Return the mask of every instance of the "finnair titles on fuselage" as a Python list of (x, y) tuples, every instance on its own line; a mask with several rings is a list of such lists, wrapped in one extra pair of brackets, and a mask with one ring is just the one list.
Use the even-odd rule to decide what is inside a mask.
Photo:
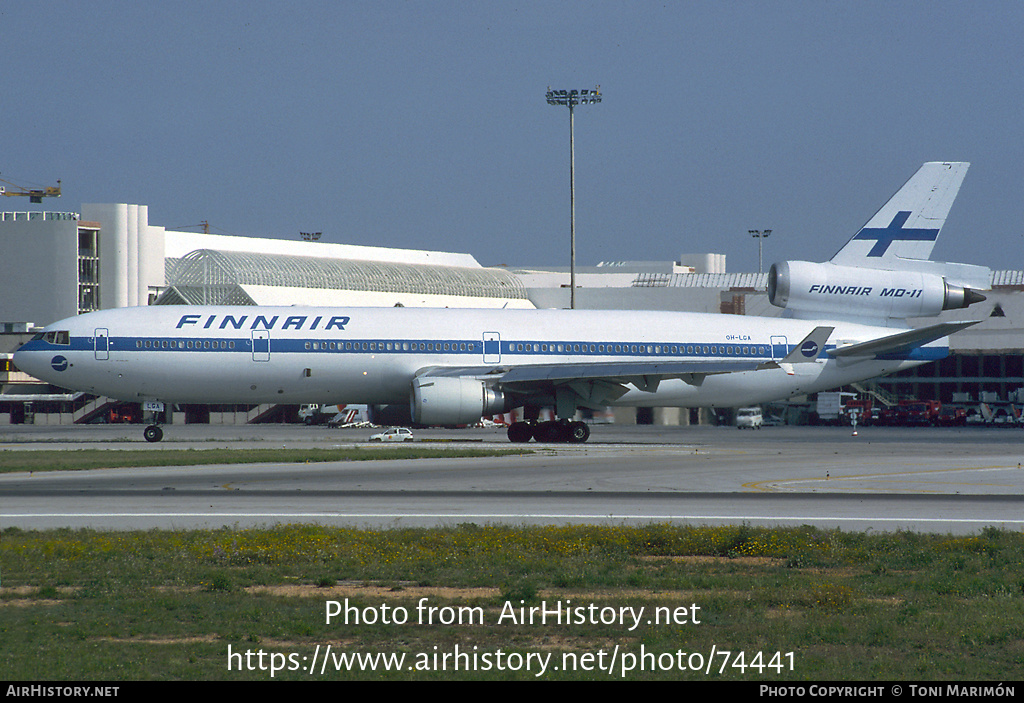
[[(311, 331), (321, 329), (328, 331), (334, 329), (343, 330), (350, 319), (348, 316), (338, 315), (331, 316), (324, 322), (326, 316), (321, 314), (314, 317), (300, 315), (275, 316), (242, 314), (238, 316), (211, 314), (203, 321), (202, 316), (198, 314), (185, 314), (180, 317), (175, 329), (181, 329), (202, 323), (202, 329), (216, 328), (221, 330), (230, 329), (238, 330), (245, 329), (255, 330), (260, 329), (269, 330), (277, 328), (284, 330), (291, 329), (299, 330), (306, 329)], [(246, 325), (251, 317), (251, 324)]]
[[(413, 422), (453, 426), (522, 407), (526, 419), (508, 428), (511, 441), (586, 441), (590, 428), (572, 419), (578, 409), (614, 405), (695, 407), (748, 405), (837, 387), (942, 358), (948, 351), (946, 336), (974, 322), (952, 322), (909, 330), (905, 318), (930, 316), (984, 299), (976, 290), (989, 286), (987, 268), (927, 261), (968, 164), (926, 163), (832, 260), (823, 264), (791, 261), (771, 266), (768, 298), (784, 311), (782, 318), (638, 311), (429, 309), (423, 308), (211, 307), (159, 306), (104, 310), (52, 324), (14, 355), (18, 368), (56, 385), (123, 400), (180, 403), (324, 403), (408, 404)], [(539, 410), (553, 406), (558, 421), (537, 422)], [(163, 433), (155, 425), (146, 429), (146, 439), (157, 440)]]

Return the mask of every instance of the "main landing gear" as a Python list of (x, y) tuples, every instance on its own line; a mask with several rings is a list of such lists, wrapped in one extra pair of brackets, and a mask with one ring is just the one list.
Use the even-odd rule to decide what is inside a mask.
[(162, 440), (163, 436), (163, 430), (157, 425), (150, 425), (145, 428), (143, 435), (147, 442), (158, 442)]
[(560, 420), (557, 421), (533, 422), (529, 421), (515, 422), (508, 428), (508, 439), (514, 443), (524, 443), (529, 442), (531, 438), (542, 443), (582, 443), (588, 441), (590, 434), (589, 426), (582, 422)]

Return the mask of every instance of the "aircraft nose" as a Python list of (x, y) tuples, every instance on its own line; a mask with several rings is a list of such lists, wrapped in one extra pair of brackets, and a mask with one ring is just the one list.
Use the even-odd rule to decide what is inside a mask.
[(55, 361), (50, 357), (55, 357), (59, 354), (48, 353), (42, 350), (32, 349), (32, 341), (23, 345), (13, 354), (13, 362), (16, 368), (40, 380), (47, 380), (53, 370), (51, 362), (60, 365), (60, 360)]
[(18, 369), (27, 373), (32, 374), (32, 368), (34, 365), (31, 352), (25, 350), (24, 347), (27, 345), (23, 345), (13, 353), (13, 363)]

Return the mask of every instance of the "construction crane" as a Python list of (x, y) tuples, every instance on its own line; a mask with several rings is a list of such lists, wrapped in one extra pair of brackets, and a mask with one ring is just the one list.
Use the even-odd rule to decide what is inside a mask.
[(10, 196), (25, 196), (29, 197), (31, 203), (42, 203), (42, 198), (47, 197), (61, 197), (61, 180), (57, 181), (58, 186), (35, 189), (23, 188), (6, 180), (0, 179), (0, 183), (5, 183), (14, 188), (16, 190), (11, 190), (0, 185), (0, 195)]

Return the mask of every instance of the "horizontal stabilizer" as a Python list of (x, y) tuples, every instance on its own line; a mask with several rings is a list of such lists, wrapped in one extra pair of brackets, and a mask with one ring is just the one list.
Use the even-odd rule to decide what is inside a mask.
[(910, 330), (862, 343), (846, 346), (829, 351), (830, 356), (836, 358), (877, 356), (883, 354), (891, 354), (904, 353), (979, 323), (981, 321), (963, 321), (942, 323), (923, 328)]

